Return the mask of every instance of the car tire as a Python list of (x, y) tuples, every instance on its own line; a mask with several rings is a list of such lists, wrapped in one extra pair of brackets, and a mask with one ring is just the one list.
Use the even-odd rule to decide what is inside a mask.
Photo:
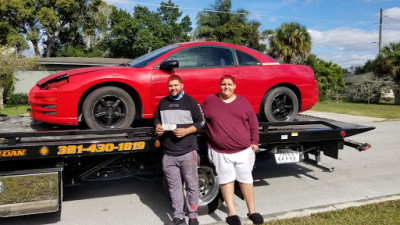
[(276, 87), (266, 93), (263, 100), (262, 107), (262, 115), (270, 122), (282, 122), (293, 121), (296, 117), (298, 113), (299, 107), (299, 102), (297, 97), (295, 93), (290, 89), (286, 87)]
[(133, 100), (129, 94), (121, 88), (109, 86), (105, 86), (107, 87), (102, 87), (90, 93), (84, 101), (82, 109), (84, 119), (89, 128), (99, 130), (119, 128), (126, 128), (130, 127), (133, 122), (135, 115), (135, 105)]

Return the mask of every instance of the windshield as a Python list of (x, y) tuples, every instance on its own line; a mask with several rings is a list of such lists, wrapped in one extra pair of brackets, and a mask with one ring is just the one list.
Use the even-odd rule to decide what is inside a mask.
[(157, 58), (166, 53), (180, 46), (181, 45), (174, 44), (172, 45), (168, 45), (156, 50), (149, 53), (141, 56), (135, 59), (129, 63), (130, 65), (131, 66), (137, 68), (141, 68), (147, 65)]

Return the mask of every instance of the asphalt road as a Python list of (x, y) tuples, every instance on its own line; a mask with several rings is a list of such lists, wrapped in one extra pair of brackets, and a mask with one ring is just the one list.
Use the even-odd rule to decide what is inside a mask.
[[(400, 156), (399, 152), (400, 136), (400, 121), (391, 121), (375, 122), (380, 119), (372, 118), (354, 117), (346, 118), (342, 115), (333, 114), (326, 116), (333, 119), (346, 120), (376, 127), (373, 131), (354, 136), (353, 140), (370, 143), (372, 148), (364, 152), (359, 152), (354, 149), (346, 147), (340, 153), (340, 160), (335, 160), (324, 156), (322, 162), (335, 168), (332, 172), (304, 163), (281, 165), (276, 165), (272, 160), (257, 163), (254, 171), (256, 203), (258, 211), (268, 219), (304, 215), (311, 213), (389, 199), (400, 199)], [(78, 187), (70, 187), (65, 189), (61, 215), (54, 214), (34, 215), (14, 218), (0, 219), (0, 224), (57, 224), (92, 225), (158, 224), (162, 224), (168, 220), (171, 209), (169, 201), (163, 192), (161, 180), (146, 181), (132, 178), (122, 180), (90, 182)], [(199, 217), (200, 224), (224, 224), (227, 208), (223, 206), (214, 213)], [(236, 197), (237, 212), (247, 224), (245, 202)]]

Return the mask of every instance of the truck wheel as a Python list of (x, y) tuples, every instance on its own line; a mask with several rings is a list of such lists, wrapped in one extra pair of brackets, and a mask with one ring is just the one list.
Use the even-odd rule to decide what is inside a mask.
[[(223, 198), (220, 189), (213, 171), (210, 167), (204, 166), (200, 166), (202, 167), (198, 167), (199, 183), (199, 189), (198, 212), (199, 215), (204, 215), (212, 213), (221, 206), (223, 202)], [(167, 195), (170, 199), (168, 183), (164, 174), (163, 179), (163, 184), (164, 190)], [(183, 190), (185, 189), (183, 183)], [(185, 197), (186, 199), (186, 194)], [(186, 208), (186, 203), (185, 206)]]
[(297, 115), (299, 108), (299, 104), (298, 99), (295, 93), (290, 89), (286, 87), (277, 87), (267, 92), (268, 93), (264, 97), (262, 105), (262, 109), (261, 111), (263, 116), (270, 122), (280, 122), (293, 121)]
[(129, 94), (120, 88), (109, 86), (105, 86), (107, 87), (102, 87), (94, 91), (88, 95), (83, 104), (83, 108), (82, 108), (84, 119), (89, 128), (94, 129), (100, 130), (118, 128), (128, 128), (132, 123), (134, 119), (135, 115), (135, 105), (133, 100)]
[(216, 177), (213, 171), (210, 167), (206, 166), (198, 166), (199, 186), (199, 193), (198, 214), (203, 215), (212, 213), (222, 205), (223, 201), (222, 193), (221, 193), (219, 185), (217, 182)]

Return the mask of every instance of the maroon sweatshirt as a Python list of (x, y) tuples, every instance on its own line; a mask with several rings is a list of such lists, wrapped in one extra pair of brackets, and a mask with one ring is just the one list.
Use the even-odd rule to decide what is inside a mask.
[(250, 104), (245, 97), (236, 94), (236, 99), (230, 103), (225, 103), (218, 96), (218, 94), (214, 94), (207, 97), (202, 104), (202, 107), (207, 126), (206, 130), (208, 138), (207, 141), (208, 145), (217, 152), (226, 153), (235, 153), (247, 149), (252, 144), (257, 145), (259, 140), (258, 120), (255, 113)]

